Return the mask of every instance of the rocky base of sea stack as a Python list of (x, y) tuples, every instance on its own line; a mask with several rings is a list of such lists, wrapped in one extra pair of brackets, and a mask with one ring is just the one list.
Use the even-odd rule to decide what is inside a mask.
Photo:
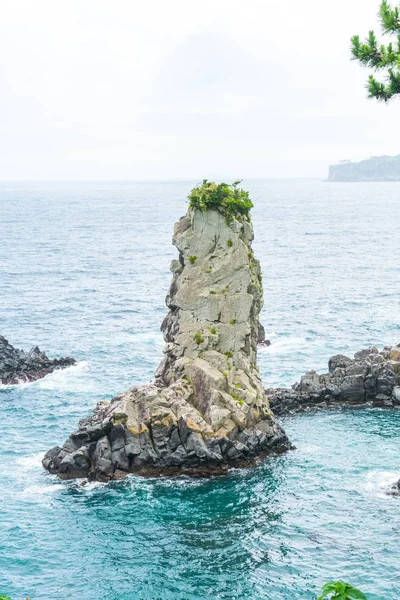
[(34, 381), (44, 377), (55, 370), (65, 368), (70, 366), (76, 364), (75, 359), (69, 357), (50, 360), (36, 345), (28, 353), (17, 349), (10, 344), (4, 337), (0, 335), (0, 382), (3, 384), (19, 384)]
[(106, 481), (123, 478), (129, 473), (147, 476), (170, 476), (184, 474), (197, 477), (223, 474), (233, 467), (253, 465), (258, 458), (267, 454), (284, 452), (291, 447), (287, 437), (278, 424), (267, 416), (254, 427), (241, 430), (236, 426), (230, 436), (214, 434), (209, 426), (193, 415), (194, 419), (186, 414), (177, 419), (169, 412), (156, 412), (154, 418), (145, 418), (139, 429), (128, 426), (128, 415), (120, 410), (129, 403), (128, 395), (145, 398), (157, 396), (162, 403), (166, 392), (176, 394), (177, 412), (186, 408), (185, 396), (192, 394), (186, 382), (180, 382), (172, 389), (158, 388), (153, 384), (118, 396), (109, 403), (100, 402), (90, 418), (80, 420), (78, 431), (72, 433), (62, 448), (56, 446), (46, 454), (42, 465), (51, 473), (57, 474), (61, 479), (81, 478), (86, 477), (91, 480)]
[(356, 353), (353, 359), (343, 355), (335, 355), (328, 362), (329, 373), (320, 375), (313, 370), (304, 375), (301, 380), (290, 388), (280, 388), (266, 390), (271, 408), (275, 415), (282, 415), (315, 409), (325, 409), (329, 407), (341, 406), (362, 405), (391, 408), (400, 408), (400, 345), (391, 347), (387, 346), (381, 352), (374, 346)]

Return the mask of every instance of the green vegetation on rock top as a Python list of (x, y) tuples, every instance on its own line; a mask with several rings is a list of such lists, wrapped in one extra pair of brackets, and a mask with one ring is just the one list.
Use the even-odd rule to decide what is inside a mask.
[(208, 210), (217, 210), (226, 217), (228, 221), (244, 215), (248, 215), (253, 205), (248, 192), (238, 187), (241, 181), (239, 180), (231, 184), (210, 182), (205, 179), (201, 184), (192, 189), (188, 197), (189, 201), (189, 208), (203, 211)]

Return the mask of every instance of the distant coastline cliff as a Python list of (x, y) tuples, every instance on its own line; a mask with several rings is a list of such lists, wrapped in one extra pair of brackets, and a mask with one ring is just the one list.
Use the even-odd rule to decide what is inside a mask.
[(400, 155), (390, 156), (378, 156), (354, 163), (350, 161), (344, 161), (339, 164), (329, 166), (329, 175), (327, 181), (336, 182), (358, 182), (365, 181), (374, 182), (400, 181)]

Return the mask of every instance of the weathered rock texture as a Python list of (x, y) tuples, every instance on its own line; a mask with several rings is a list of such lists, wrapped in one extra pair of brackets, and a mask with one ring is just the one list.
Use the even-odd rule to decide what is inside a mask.
[(76, 363), (75, 359), (69, 357), (50, 360), (36, 345), (28, 352), (24, 352), (13, 347), (4, 337), (0, 335), (0, 380), (2, 384), (16, 384), (33, 381), (44, 377), (55, 370), (65, 368)]
[(195, 475), (222, 472), (232, 465), (244, 464), (263, 454), (287, 450), (291, 446), (284, 432), (274, 420), (259, 374), (256, 362), (257, 342), (262, 333), (259, 329), (259, 314), (263, 301), (260, 266), (251, 249), (253, 230), (250, 218), (235, 219), (230, 223), (217, 211), (197, 211), (191, 211), (175, 225), (173, 241), (179, 252), (179, 260), (172, 261), (173, 280), (166, 301), (169, 311), (161, 327), (166, 343), (163, 360), (157, 369), (155, 383), (120, 394), (109, 403), (100, 402), (90, 417), (80, 422), (78, 431), (72, 434), (62, 448), (56, 447), (46, 454), (42, 464), (51, 472), (58, 474), (61, 478), (88, 477), (99, 480), (116, 479), (130, 472), (146, 474), (169, 474), (184, 472)]
[(392, 347), (385, 347), (380, 353), (375, 346), (356, 353), (353, 359), (343, 355), (336, 355), (331, 358), (328, 365), (329, 373), (321, 375), (312, 370), (301, 378), (300, 383), (293, 384), (292, 389), (282, 388), (267, 390), (272, 410), (278, 415), (337, 405), (354, 405), (369, 404), (373, 406), (400, 408), (400, 345)]

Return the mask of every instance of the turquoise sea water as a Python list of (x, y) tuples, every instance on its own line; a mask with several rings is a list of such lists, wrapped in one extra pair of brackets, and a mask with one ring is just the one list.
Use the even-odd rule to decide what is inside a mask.
[[(48, 448), (63, 441), (100, 398), (108, 398), (136, 383), (150, 381), (164, 346), (158, 328), (165, 313), (164, 298), (170, 281), (169, 262), (176, 255), (171, 243), (172, 225), (185, 209), (185, 197), (194, 182), (152, 183), (0, 184), (0, 332), (18, 347), (27, 348), (38, 343), (50, 356), (73, 354), (79, 365), (29, 385), (0, 387), (1, 440), (0, 445), (0, 591), (16, 599), (28, 596), (32, 600), (166, 600), (223, 599), (314, 600), (324, 580), (342, 578), (364, 589), (369, 600), (399, 600), (399, 551), (400, 500), (385, 496), (384, 486), (400, 477), (400, 412), (378, 410), (351, 410), (301, 415), (282, 421), (297, 449), (284, 456), (272, 457), (253, 470), (232, 472), (228, 477), (210, 480), (148, 480), (132, 477), (121, 483), (80, 485), (76, 482), (61, 482), (41, 470), (40, 458)], [(335, 352), (352, 353), (370, 344), (384, 345), (400, 342), (400, 247), (397, 234), (400, 220), (400, 184), (331, 184), (314, 181), (245, 181), (254, 198), (255, 251), (263, 266), (265, 297), (262, 319), (273, 345), (259, 352), (260, 369), (266, 386), (291, 384), (308, 369), (326, 370), (328, 357)]]

